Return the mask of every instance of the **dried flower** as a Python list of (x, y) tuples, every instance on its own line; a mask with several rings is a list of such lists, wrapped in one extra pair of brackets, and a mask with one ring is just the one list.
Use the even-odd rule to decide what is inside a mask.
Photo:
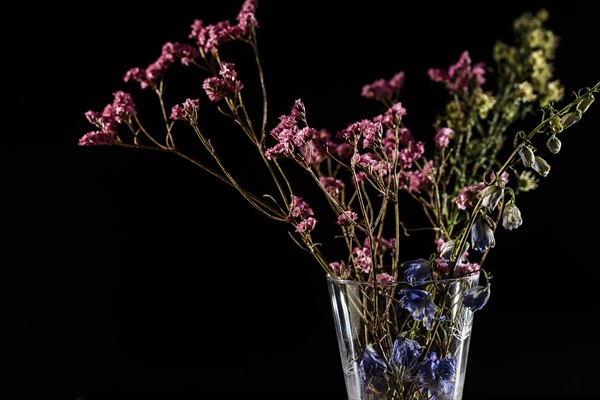
[[(428, 132), (412, 130), (407, 117), (412, 111), (402, 101), (401, 90), (409, 77), (400, 69), (388, 79), (378, 79), (362, 86), (359, 94), (383, 107), (376, 114), (351, 120), (335, 131), (309, 123), (310, 106), (296, 96), (286, 112), (272, 119), (258, 46), (257, 0), (244, 0), (235, 21), (223, 21), (212, 24), (194, 20), (186, 42), (166, 42), (158, 52), (158, 58), (146, 68), (134, 67), (125, 72), (123, 80), (140, 94), (157, 95), (162, 127), (144, 125), (146, 109), (138, 109), (130, 93), (117, 90), (102, 111), (89, 111), (84, 115), (94, 128), (79, 139), (79, 146), (112, 146), (159, 151), (179, 156), (229, 186), (263, 216), (288, 226), (291, 238), (331, 277), (356, 281), (366, 301), (352, 305), (359, 308), (381, 293), (385, 300), (398, 281), (405, 284), (393, 294), (401, 297), (383, 312), (402, 311), (407, 317), (401, 331), (393, 331), (389, 315), (361, 312), (371, 330), (364, 333), (361, 359), (354, 359), (368, 388), (376, 392), (393, 390), (396, 397), (404, 393), (388, 384), (387, 373), (410, 370), (410, 386), (419, 399), (444, 397), (453, 390), (457, 365), (449, 346), (442, 343), (447, 337), (435, 329), (443, 321), (454, 318), (445, 306), (446, 294), (431, 288), (444, 279), (460, 277), (486, 279), (456, 302), (466, 313), (479, 310), (489, 301), (491, 277), (483, 267), (492, 248), (496, 246), (497, 222), (510, 231), (524, 223), (515, 198), (538, 187), (540, 177), (547, 177), (550, 170), (544, 151), (554, 156), (562, 148), (558, 136), (582, 119), (600, 90), (600, 83), (579, 90), (574, 99), (563, 104), (564, 88), (553, 75), (557, 36), (545, 27), (548, 12), (525, 13), (514, 22), (515, 44), (499, 42), (493, 47), (493, 67), (473, 58), (468, 50), (461, 51), (449, 66), (433, 66), (424, 72), (448, 98)], [(250, 183), (229, 163), (243, 161), (225, 157), (213, 144), (214, 132), (203, 123), (204, 113), (212, 110), (230, 120), (237, 130), (227, 131), (231, 142), (248, 141), (263, 169), (252, 173)], [(167, 73), (176, 63), (198, 72), (201, 91), (174, 101), (167, 94)], [(224, 51), (231, 41), (250, 48), (256, 67), (237, 73), (248, 64), (235, 62), (235, 52)], [(406, 261), (406, 242), (414, 238), (430, 245), (421, 257)], [(181, 130), (185, 139), (196, 138), (198, 147), (190, 150), (180, 144)], [(517, 126), (525, 117), (535, 119), (527, 131)], [(296, 176), (298, 172), (315, 185), (311, 188)], [(251, 190), (260, 178), (260, 192)], [(259, 99), (252, 96), (255, 87), (260, 89)], [(246, 104), (263, 105), (249, 110)], [(543, 147), (543, 135), (549, 135)]]
[(416, 285), (423, 282), (431, 277), (431, 261), (424, 259), (420, 259), (411, 261), (402, 264), (402, 268), (406, 277), (408, 283), (412, 285)]
[(476, 250), (480, 252), (486, 252), (489, 248), (493, 248), (495, 245), (495, 239), (494, 235), (495, 225), (494, 223), (488, 215), (484, 215), (477, 218), (471, 229), (471, 247)]
[(509, 201), (504, 208), (502, 215), (502, 224), (505, 229), (512, 230), (517, 228), (522, 225), (523, 222), (520, 210), (518, 208), (511, 199), (510, 203)]
[(594, 101), (594, 97), (593, 93), (589, 93), (585, 96), (580, 98), (576, 108), (577, 111), (583, 113), (587, 111), (590, 106)]
[(543, 177), (547, 176), (551, 168), (551, 167), (543, 158), (539, 156), (535, 156), (534, 162), (531, 166), (531, 168), (541, 175)]
[[(515, 44), (497, 42), (492, 56), (497, 66), (488, 69), (484, 61), (473, 60), (469, 51), (462, 51), (449, 67), (430, 67), (425, 73), (448, 92), (449, 99), (429, 135), (414, 136), (405, 118), (410, 112), (401, 101), (401, 92), (408, 77), (400, 69), (388, 79), (377, 79), (363, 86), (360, 96), (383, 104), (382, 113), (350, 122), (336, 132), (309, 124), (309, 109), (300, 98), (290, 104), (290, 111), (273, 123), (267, 114), (265, 81), (260, 66), (257, 41), (258, 29), (257, 0), (244, 0), (235, 21), (223, 21), (213, 24), (194, 19), (186, 42), (166, 42), (159, 51), (157, 59), (146, 68), (132, 67), (124, 75), (124, 81), (138, 86), (138, 90), (158, 96), (164, 118), (165, 130), (144, 126), (132, 94), (124, 91), (114, 91), (113, 100), (101, 112), (87, 111), (86, 118), (96, 128), (81, 137), (80, 146), (111, 145), (175, 153), (234, 188), (248, 203), (266, 217), (290, 225), (290, 234), (301, 248), (311, 253), (327, 274), (359, 280), (373, 281), (438, 279), (481, 269), (484, 258), (466, 250), (487, 253), (495, 244), (495, 220), (502, 218), (504, 227), (512, 230), (523, 223), (513, 197), (536, 188), (539, 184), (528, 169), (546, 178), (551, 168), (535, 146), (538, 134), (550, 131), (547, 147), (553, 155), (562, 147), (557, 135), (579, 121), (592, 104), (599, 85), (581, 89), (575, 99), (559, 109), (555, 105), (562, 100), (564, 89), (554, 77), (552, 62), (558, 42), (555, 34), (544, 26), (549, 16), (545, 10), (524, 14), (514, 21)], [(235, 123), (256, 150), (274, 190), (267, 193), (254, 193), (236, 176), (211, 142), (211, 133), (203, 128), (201, 113), (212, 107)], [(261, 89), (264, 114), (257, 118), (245, 108), (246, 89), (233, 54), (221, 51), (233, 41), (249, 45), (259, 66), (258, 85)], [(168, 73), (176, 63), (198, 70), (203, 90), (175, 105), (166, 97)], [(404, 262), (401, 243), (415, 232), (430, 232), (431, 252), (416, 261)], [(543, 114), (531, 132), (518, 131), (512, 143), (516, 150), (504, 159), (500, 158), (514, 123), (542, 108)], [(190, 126), (209, 159), (197, 157), (176, 144), (177, 131)], [(320, 202), (308, 188), (295, 185), (288, 168), (291, 162), (307, 174), (326, 202)], [(346, 246), (341, 258), (329, 240), (319, 237), (323, 224), (335, 227)], [(411, 211), (401, 202), (412, 197), (424, 212), (423, 225), (412, 226), (404, 221)], [(329, 210), (313, 209), (313, 204), (326, 204)], [(504, 205), (507, 192), (513, 198)]]
[(548, 149), (552, 154), (556, 154), (560, 151), (562, 143), (561, 142), (556, 136), (557, 135), (551, 135), (548, 139), (546, 143)]
[(488, 282), (488, 284), (484, 286), (480, 285), (473, 288), (463, 295), (462, 300), (464, 305), (469, 308), (473, 311), (477, 311), (482, 309), (490, 298), (491, 290), (491, 286)]
[(406, 339), (399, 338), (394, 341), (390, 358), (391, 362), (399, 366), (412, 367), (418, 363), (425, 348), (416, 341), (408, 338)]
[(427, 329), (431, 329), (431, 325), (436, 317), (437, 306), (432, 301), (431, 293), (426, 290), (420, 289), (402, 289), (400, 292), (400, 306), (409, 311), (414, 319), (422, 322)]
[(535, 161), (535, 154), (531, 146), (526, 145), (519, 148), (519, 154), (521, 158), (523, 165), (527, 168), (531, 168), (533, 165)]
[(577, 111), (567, 113), (561, 118), (561, 122), (562, 128), (563, 130), (568, 128), (580, 120), (581, 120), (583, 112), (579, 110), (575, 110)]
[(537, 189), (539, 181), (538, 177), (534, 175), (533, 171), (527, 170), (523, 170), (519, 175), (517, 183), (517, 192), (526, 192)]

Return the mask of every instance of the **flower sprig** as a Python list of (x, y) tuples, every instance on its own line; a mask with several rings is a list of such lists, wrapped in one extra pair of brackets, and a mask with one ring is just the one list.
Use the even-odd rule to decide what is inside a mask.
[(557, 154), (561, 148), (561, 143), (557, 136), (580, 120), (594, 100), (594, 93), (600, 92), (600, 82), (589, 88), (583, 88), (570, 103), (563, 107), (560, 111), (549, 105), (543, 110), (543, 119), (530, 133), (526, 134), (522, 131), (517, 132), (513, 141), (514, 149), (498, 170), (493, 180), (478, 193), (478, 199), (470, 218), (460, 235), (460, 240), (450, 257), (451, 263), (456, 263), (462, 252), (468, 248), (468, 238), (470, 237), (472, 246), (478, 250), (484, 252), (483, 259), (494, 245), (494, 228), (498, 223), (498, 219), (493, 222), (489, 215), (504, 199), (505, 191), (509, 191), (510, 199), (498, 214), (504, 228), (511, 230), (518, 228), (522, 223), (521, 213), (515, 204), (516, 192), (510, 188), (505, 189), (505, 183), (501, 177), (507, 170), (516, 168), (519, 164), (526, 168), (530, 168), (543, 177), (547, 176), (550, 171), (550, 164), (543, 158), (535, 153), (537, 149), (533, 145), (534, 139), (537, 134), (547, 134), (546, 146), (551, 154)]
[[(497, 226), (513, 231), (524, 222), (516, 200), (521, 193), (537, 188), (539, 179), (549, 175), (550, 166), (536, 145), (544, 135), (547, 150), (553, 155), (562, 150), (559, 136), (581, 119), (593, 103), (600, 83), (573, 92), (574, 98), (561, 107), (565, 90), (554, 76), (552, 62), (559, 39), (543, 25), (550, 15), (544, 10), (524, 14), (514, 22), (515, 45), (498, 42), (493, 50), (494, 67), (472, 62), (469, 51), (464, 51), (448, 69), (432, 68), (426, 72), (432, 81), (443, 85), (450, 99), (436, 118), (431, 132), (413, 133), (404, 118), (409, 113), (400, 100), (406, 76), (403, 71), (363, 86), (361, 96), (381, 103), (382, 111), (371, 118), (354, 121), (336, 133), (310, 124), (306, 105), (299, 99), (274, 124), (268, 113), (267, 88), (258, 45), (257, 0), (245, 0), (234, 22), (228, 20), (206, 25), (202, 20), (193, 21), (187, 42), (166, 42), (156, 60), (145, 68), (133, 67), (125, 73), (124, 80), (156, 95), (164, 128), (147, 125), (130, 92), (115, 91), (113, 101), (100, 112), (88, 111), (85, 116), (97, 129), (80, 137), (80, 146), (107, 145), (164, 152), (181, 157), (238, 191), (260, 214), (290, 226), (290, 235), (300, 248), (311, 253), (328, 275), (361, 281), (393, 282), (426, 275), (434, 279), (460, 276), (481, 269), (494, 243)], [(241, 139), (250, 141), (273, 188), (269, 193), (255, 193), (239, 180), (211, 140), (213, 132), (205, 126), (199, 110), (212, 102), (217, 113), (233, 121), (239, 129)], [(235, 62), (221, 50), (233, 41), (249, 45), (255, 62), (263, 112), (257, 118), (246, 108), (245, 83), (240, 80)], [(175, 63), (197, 70), (203, 78), (204, 99), (195, 94), (170, 105), (166, 82)], [(431, 251), (418, 259), (405, 260), (403, 240), (417, 231), (430, 233)], [(202, 159), (179, 145), (176, 133), (191, 129), (208, 158)], [(316, 193), (296, 184), (290, 172), (291, 164), (304, 172), (315, 185)], [(529, 131), (510, 132), (517, 121), (541, 113), (539, 124)], [(420, 209), (428, 225), (415, 227), (405, 219), (412, 210), (408, 202)], [(321, 224), (328, 224), (337, 229), (333, 238), (319, 238)], [(323, 196), (328, 209), (314, 210), (315, 194)], [(496, 86), (489, 87), (489, 74), (495, 77)]]

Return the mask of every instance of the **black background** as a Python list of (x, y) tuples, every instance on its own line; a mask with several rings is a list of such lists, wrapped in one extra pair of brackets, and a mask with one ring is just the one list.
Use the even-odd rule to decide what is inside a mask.
[[(136, 90), (122, 81), (123, 73), (132, 66), (144, 66), (156, 59), (164, 41), (184, 41), (195, 17), (210, 23), (235, 18), (242, 0), (204, 3), (169, 2), (155, 6), (112, 4), (71, 6), (15, 4), (14, 11), (4, 13), (5, 58), (2, 157), (3, 237), (1, 359), (4, 368), (1, 400), (61, 398), (66, 400), (252, 398), (346, 398), (323, 271), (289, 240), (285, 226), (267, 221), (227, 188), (178, 158), (123, 149), (77, 147), (77, 139), (92, 128), (83, 115), (88, 110), (101, 110), (117, 89)], [(557, 54), (555, 74), (569, 91), (596, 84), (600, 73), (595, 47), (600, 36), (593, 24), (592, 2), (468, 2), (437, 4), (371, 1), (350, 6), (343, 3), (262, 1), (258, 8), (259, 42), (269, 91), (271, 127), (278, 116), (288, 112), (295, 98), (303, 98), (312, 126), (338, 130), (359, 119), (374, 116), (373, 106), (359, 96), (362, 85), (403, 70), (408, 74), (402, 101), (408, 112), (406, 120), (412, 131), (427, 137), (442, 87), (426, 78), (427, 67), (445, 68), (456, 61), (461, 51), (470, 50), (473, 61), (491, 61), (491, 47), (496, 40), (512, 41), (511, 23), (523, 11), (536, 11), (543, 6), (550, 11), (549, 27), (562, 38)], [(597, 322), (597, 154), (600, 117), (595, 103), (583, 119), (563, 136), (563, 150), (550, 160), (553, 169), (537, 191), (525, 195), (520, 205), (525, 224), (513, 233), (500, 232), (487, 266), (494, 276), (492, 298), (475, 318), (464, 400), (500, 398), (583, 398), (596, 393), (598, 347)], [(261, 183), (250, 160), (238, 171), (255, 186)], [(227, 137), (222, 145), (233, 144), (233, 129), (214, 126), (216, 136)], [(180, 92), (198, 98), (196, 82)]]

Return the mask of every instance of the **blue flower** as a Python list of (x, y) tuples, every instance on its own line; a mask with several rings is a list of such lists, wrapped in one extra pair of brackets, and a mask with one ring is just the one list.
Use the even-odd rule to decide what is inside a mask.
[(485, 305), (489, 299), (491, 292), (491, 287), (489, 283), (485, 286), (477, 286), (470, 289), (462, 296), (462, 301), (465, 306), (471, 309), (471, 311), (477, 311), (482, 309)]
[(438, 360), (437, 352), (431, 352), (427, 356), (425, 361), (420, 368), (417, 375), (420, 383), (424, 385), (424, 389), (428, 390), (428, 398), (435, 400), (439, 394), (446, 395), (451, 393), (454, 387), (454, 382), (456, 371), (456, 358), (448, 356)]
[(438, 357), (436, 352), (430, 352), (427, 356), (424, 362), (419, 369), (418, 374), (418, 378), (420, 382), (429, 386), (433, 384), (436, 378), (436, 373), (439, 363)]
[(488, 216), (478, 217), (471, 229), (471, 240), (472, 246), (476, 251), (484, 252), (488, 250), (488, 248), (493, 248), (495, 245), (495, 241), (493, 228), (495, 224)]
[(454, 382), (456, 370), (456, 358), (445, 357), (439, 361), (437, 369), (438, 380), (437, 381), (437, 393), (450, 394), (454, 387)]
[(429, 278), (431, 273), (430, 261), (423, 258), (405, 262), (402, 265), (407, 281), (411, 285), (415, 285), (421, 283)]
[(362, 380), (361, 382), (362, 390), (366, 397), (371, 398), (370, 396), (387, 391), (388, 379), (387, 374), (389, 367), (384, 358), (378, 354), (372, 344), (368, 344), (365, 349), (359, 368), (359, 372)]
[(402, 307), (409, 311), (414, 319), (423, 322), (428, 330), (431, 329), (431, 321), (435, 319), (435, 313), (437, 310), (437, 306), (432, 302), (430, 293), (424, 290), (418, 289), (402, 289), (399, 293), (401, 296), (399, 303)]
[(439, 361), (437, 372), (440, 380), (447, 382), (453, 381), (455, 375), (456, 369), (456, 358), (445, 357)]
[(368, 379), (372, 377), (376, 376), (387, 370), (388, 368), (386, 361), (376, 351), (371, 344), (367, 345), (363, 354), (363, 358), (360, 364), (360, 368), (363, 375), (363, 378)]
[(415, 340), (398, 338), (394, 342), (390, 358), (391, 362), (399, 366), (413, 367), (417, 364), (419, 359), (423, 352), (424, 346), (422, 346)]

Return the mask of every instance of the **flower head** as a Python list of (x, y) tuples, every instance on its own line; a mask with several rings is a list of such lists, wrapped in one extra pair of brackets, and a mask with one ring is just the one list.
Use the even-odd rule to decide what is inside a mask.
[(379, 374), (387, 370), (388, 366), (385, 360), (375, 349), (372, 344), (368, 344), (365, 349), (362, 359), (360, 363), (360, 369), (363, 375), (368, 378)]
[(455, 135), (455, 133), (453, 129), (446, 127), (444, 127), (437, 131), (437, 132), (434, 138), (434, 142), (440, 147), (445, 148), (449, 146), (450, 142), (450, 141)]
[(214, 102), (218, 102), (224, 98), (236, 99), (239, 92), (243, 89), (244, 85), (237, 79), (237, 73), (234, 68), (236, 66), (232, 63), (223, 63), (222, 67), (219, 73), (220, 77), (210, 77), (205, 80), (202, 86), (210, 100)]
[(431, 277), (431, 263), (429, 260), (421, 259), (415, 260), (402, 263), (402, 267), (408, 283), (412, 285), (416, 285), (423, 282)]
[(468, 51), (463, 51), (460, 56), (458, 61), (446, 70), (434, 68), (429, 68), (428, 73), (429, 77), (435, 82), (443, 83), (452, 95), (456, 93), (465, 93), (477, 87), (479, 87), (485, 83), (485, 67), (484, 63), (479, 63), (472, 65), (470, 55)]
[(431, 352), (427, 356), (425, 361), (420, 368), (418, 372), (418, 380), (424, 385), (423, 389), (431, 399), (436, 399), (438, 395), (444, 396), (450, 394), (454, 387), (454, 381), (456, 373), (456, 359), (453, 357), (447, 356), (441, 359), (438, 358), (438, 354), (435, 352)]
[(462, 297), (462, 301), (464, 305), (473, 311), (477, 311), (482, 309), (490, 298), (491, 291), (491, 287), (488, 281), (488, 284), (484, 286), (476, 286), (468, 290)]
[(400, 298), (399, 302), (400, 306), (408, 310), (413, 318), (418, 321), (421, 321), (427, 329), (431, 329), (431, 324), (435, 319), (435, 315), (438, 308), (432, 301), (431, 293), (425, 290), (419, 289), (400, 289)]
[(517, 228), (522, 225), (523, 222), (520, 210), (517, 207), (514, 203), (514, 201), (510, 201), (505, 207), (502, 213), (502, 224), (505, 229), (512, 230)]
[(398, 366), (413, 367), (420, 361), (420, 358), (425, 348), (415, 340), (409, 339), (397, 338), (394, 342), (391, 353), (390, 359), (392, 363), (398, 365)]
[(362, 91), (362, 96), (371, 99), (392, 101), (393, 98), (399, 94), (401, 88), (403, 87), (405, 78), (403, 71), (400, 71), (389, 80), (382, 79), (378, 79), (371, 83), (363, 86)]
[(471, 229), (471, 247), (477, 251), (484, 252), (491, 248), (495, 247), (495, 239), (494, 234), (495, 224), (486, 214), (477, 218)]
[(197, 122), (197, 117), (199, 105), (199, 99), (187, 99), (182, 105), (177, 105), (173, 106), (171, 113), (171, 118), (174, 120), (181, 120), (186, 121), (193, 124)]

